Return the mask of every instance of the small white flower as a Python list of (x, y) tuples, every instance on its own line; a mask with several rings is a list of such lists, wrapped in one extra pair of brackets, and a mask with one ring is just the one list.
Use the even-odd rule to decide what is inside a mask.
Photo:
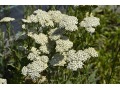
[(42, 33), (41, 32), (38, 36), (38, 37), (35, 38), (36, 43), (43, 45), (47, 44), (48, 43), (48, 39), (47, 35), (46, 35)]
[(45, 77), (47, 76), (41, 76), (38, 82), (41, 83), (45, 82), (47, 78)]
[(35, 61), (36, 59), (36, 57), (40, 56), (38, 55), (42, 53), (36, 48), (34, 47), (31, 48), (31, 53), (28, 54), (27, 58), (32, 61)]
[(83, 50), (79, 50), (76, 54), (78, 58), (78, 61), (83, 61), (84, 62), (89, 59), (90, 59), (90, 55), (84, 51)]
[(60, 39), (56, 41), (56, 49), (55, 47), (56, 51), (56, 52), (60, 52), (61, 53), (65, 51), (67, 51), (71, 48), (73, 47), (73, 43), (68, 39)]
[(26, 29), (25, 24), (23, 24), (22, 27), (22, 29)]
[(34, 61), (36, 60), (36, 57), (38, 57), (38, 54), (30, 53), (29, 53), (27, 57), (29, 60)]
[(73, 69), (71, 70), (75, 71), (79, 68), (82, 68), (84, 64), (83, 64), (86, 60), (90, 59), (91, 56), (86, 52), (82, 50), (77, 51), (77, 52), (74, 50), (70, 50), (69, 52), (68, 50), (67, 57), (68, 64), (67, 68), (69, 69)]
[(6, 79), (0, 78), (0, 84), (7, 84), (7, 80)]
[(34, 39), (36, 43), (43, 45), (47, 44), (48, 43), (48, 39), (47, 35), (46, 35), (42, 33), (38, 34), (34, 34), (31, 32), (29, 32), (28, 35), (29, 36)]
[(31, 50), (33, 53), (38, 55), (42, 53), (37, 49), (38, 48), (33, 47), (32, 46)]
[[(25, 67), (23, 67), (22, 72), (22, 74), (26, 76), (26, 75), (32, 77), (30, 78), (34, 80), (35, 80), (41, 76), (41, 74), (40, 73), (45, 70), (48, 66), (47, 63), (40, 61), (42, 60), (36, 60), (38, 61), (34, 61), (30, 64), (29, 64)], [(28, 74), (26, 74), (26, 73), (27, 73)]]
[(85, 29), (87, 30), (85, 31), (91, 32), (89, 33), (94, 33), (95, 32), (95, 28), (89, 27)]
[(85, 17), (84, 20), (80, 22), (80, 26), (83, 27), (85, 27), (88, 32), (93, 33), (95, 32), (95, 28), (92, 27), (98, 27), (96, 26), (100, 25), (100, 19), (96, 17), (93, 16), (91, 12), (90, 16), (87, 15), (90, 13), (87, 13), (86, 15), (86, 19)]
[(16, 19), (9, 17), (4, 17), (4, 18), (0, 20), (0, 22), (7, 22), (14, 21)]
[(74, 61), (82, 61), (83, 62), (89, 59), (90, 59), (90, 55), (86, 52), (82, 50), (77, 51), (77, 52), (74, 50), (70, 50), (68, 53), (68, 61), (71, 61), (69, 62)]
[(41, 56), (36, 57), (36, 60), (43, 61), (41, 62), (48, 63), (49, 59), (48, 56), (43, 55)]
[(78, 19), (77, 18), (73, 16), (69, 16), (65, 15), (60, 22), (59, 25), (60, 28), (65, 28), (65, 30), (73, 32), (71, 31), (75, 31), (79, 29), (78, 28), (76, 24), (78, 24)]
[(68, 55), (67, 61), (69, 61), (69, 62), (74, 60), (78, 60), (78, 58), (76, 54), (76, 51), (72, 49), (73, 50), (69, 50), (67, 53), (67, 57)]
[(22, 69), (22, 73), (25, 77), (27, 74), (28, 70), (26, 66), (25, 65)]
[(54, 25), (54, 24), (50, 15), (46, 12), (39, 9), (33, 12), (36, 14), (38, 21), (42, 27), (49, 26), (53, 27)]
[(96, 17), (95, 18), (92, 14), (90, 17), (87, 17), (83, 19), (85, 20), (81, 21), (80, 26), (83, 27), (87, 28), (90, 27), (95, 27), (99, 25), (100, 25), (100, 19)]
[(40, 46), (39, 49), (42, 53), (47, 54), (48, 54), (50, 53), (50, 49), (48, 45), (42, 45), (44, 46)]
[(70, 63), (69, 61), (67, 68), (72, 70), (75, 71), (79, 68), (81, 68), (79, 69), (83, 68), (83, 64), (84, 66), (83, 62), (79, 61), (71, 61)]
[(52, 18), (53, 21), (57, 23), (59, 23), (62, 19), (64, 15), (59, 11), (58, 10), (56, 11), (49, 11), (48, 13)]
[(98, 57), (98, 53), (94, 48), (90, 47), (89, 48), (84, 50), (86, 52), (91, 56), (94, 57)]

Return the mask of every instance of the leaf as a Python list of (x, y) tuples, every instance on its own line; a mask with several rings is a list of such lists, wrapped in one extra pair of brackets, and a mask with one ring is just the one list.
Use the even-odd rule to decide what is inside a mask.
[(0, 57), (2, 57), (3, 56), (0, 52)]
[(97, 70), (95, 70), (88, 78), (88, 83), (92, 83), (93, 84), (94, 83), (95, 85), (96, 81), (96, 74)]

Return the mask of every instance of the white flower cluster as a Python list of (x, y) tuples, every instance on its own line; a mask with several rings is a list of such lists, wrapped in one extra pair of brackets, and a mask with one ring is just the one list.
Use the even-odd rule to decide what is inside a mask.
[(38, 82), (38, 83), (42, 83), (46, 81), (46, 76), (41, 76)]
[(23, 19), (21, 20), (25, 23), (39, 23), (42, 27), (49, 26), (53, 27), (54, 25), (54, 24), (51, 17), (46, 11), (43, 11), (39, 9), (35, 11), (33, 11), (35, 12), (31, 15), (26, 18), (28, 19)]
[(32, 79), (34, 80), (40, 77), (42, 75), (40, 73), (45, 70), (48, 66), (47, 63), (44, 62), (40, 60), (36, 60), (38, 61), (34, 61), (26, 66), (25, 65), (22, 69), (22, 74), (26, 76), (28, 76)]
[(78, 24), (78, 19), (76, 17), (72, 16), (67, 16), (67, 15), (63, 17), (59, 24), (60, 28), (65, 28), (65, 30), (73, 32), (74, 31), (78, 30), (78, 28), (76, 24)]
[(79, 61), (71, 61), (70, 63), (69, 61), (67, 68), (72, 70), (75, 71), (79, 68), (83, 68), (83, 64), (84, 66), (83, 62)]
[(26, 27), (24, 23), (22, 26), (22, 29), (26, 29)]
[(42, 53), (47, 54), (51, 53), (50, 52), (50, 48), (49, 45), (42, 45), (44, 46), (40, 46), (39, 49)]
[(96, 17), (93, 16), (91, 12), (90, 17), (88, 16), (88, 12), (86, 15), (86, 19), (85, 17), (83, 21), (81, 21), (80, 25), (81, 27), (85, 27), (88, 32), (93, 33), (95, 32), (95, 28), (93, 27), (98, 27), (96, 26), (100, 25), (100, 19)]
[(87, 48), (89, 49), (81, 50), (77, 51), (77, 52), (74, 50), (72, 50), (68, 51), (68, 59), (67, 57), (68, 63), (69, 61), (67, 68), (69, 69), (73, 69), (71, 70), (75, 71), (79, 68), (82, 68), (84, 64), (83, 65), (84, 62), (92, 57), (98, 57), (98, 53), (96, 52), (94, 48)]
[[(54, 26), (55, 27), (51, 29), (50, 27), (47, 29), (49, 30), (44, 32), (44, 31), (39, 33), (35, 31), (31, 32), (27, 32), (29, 33), (27, 35), (32, 38), (35, 42), (36, 43), (40, 45), (40, 46), (36, 48), (34, 47), (31, 48), (30, 52), (27, 57), (28, 59), (32, 61), (32, 62), (28, 64), (29, 65), (23, 67), (22, 72), (23, 75), (31, 77), (34, 81), (37, 78), (41, 77), (41, 72), (42, 72), (48, 67), (48, 63), (53, 66), (62, 66), (67, 65), (67, 68), (72, 70), (75, 71), (79, 68), (82, 68), (84, 64), (84, 62), (88, 60), (92, 57), (98, 57), (98, 54), (95, 49), (91, 47), (87, 49), (83, 50), (79, 50), (77, 51), (72, 49), (73, 45), (73, 42), (69, 40), (70, 39), (66, 36), (65, 35), (65, 31), (69, 31), (72, 32), (78, 30), (77, 23), (78, 25), (78, 20), (76, 17), (63, 14), (59, 11), (52, 11), (46, 12), (39, 9), (35, 11), (33, 11), (35, 12), (31, 15), (26, 18), (28, 19), (21, 19), (26, 23), (38, 23), (41, 25), (40, 28), (45, 29), (42, 27), (52, 26)], [(92, 27), (97, 27), (95, 26), (99, 25), (99, 19), (90, 15), (90, 17), (86, 17), (81, 23), (80, 25), (83, 27), (85, 27), (87, 31), (93, 32), (96, 30)], [(22, 28), (25, 29), (25, 24), (24, 25), (23, 23)], [(43, 82), (45, 79), (46, 78), (43, 78)], [(42, 79), (41, 80), (42, 82)]]
[(90, 47), (89, 48), (84, 50), (86, 52), (92, 57), (98, 57), (98, 52), (96, 52), (96, 50), (94, 48)]
[(34, 47), (31, 48), (31, 54), (30, 52), (27, 58), (32, 61), (35, 61), (39, 55), (40, 54), (42, 53), (36, 48)]
[(49, 26), (53, 27), (54, 25), (54, 24), (50, 15), (46, 12), (39, 9), (33, 12), (37, 15), (38, 22), (44, 27), (45, 26)]
[(49, 11), (48, 13), (52, 18), (53, 21), (57, 23), (59, 23), (62, 19), (64, 15), (65, 17), (65, 14), (63, 14), (59, 11), (58, 10), (56, 11)]
[(78, 19), (76, 17), (72, 16), (70, 16), (63, 14), (59, 11), (49, 11), (48, 13), (52, 18), (52, 20), (57, 23), (58, 23), (60, 28), (65, 28), (65, 30), (69, 31), (73, 32), (71, 31), (76, 31), (78, 28), (76, 24), (78, 24)]
[(56, 41), (56, 49), (55, 47), (56, 51), (57, 52), (58, 52), (62, 53), (66, 51), (67, 51), (73, 47), (73, 42), (72, 42), (68, 39), (60, 39)]
[(4, 18), (0, 20), (0, 22), (7, 22), (14, 21), (16, 19), (9, 17), (4, 17)]
[(42, 33), (36, 34), (35, 32), (35, 34), (31, 32), (29, 32), (28, 35), (29, 36), (34, 39), (36, 43), (43, 45), (47, 44), (48, 43), (48, 39), (47, 35), (46, 35)]
[(32, 61), (34, 61), (32, 63), (28, 64), (28, 65), (23, 67), (22, 70), (22, 74), (26, 76), (28, 76), (32, 78), (34, 80), (41, 76), (40, 73), (45, 70), (48, 66), (47, 64), (49, 60), (49, 58), (48, 57), (44, 55), (40, 56), (41, 53), (40, 50), (34, 47), (31, 48), (31, 54), (30, 52), (27, 58)]
[[(26, 18), (28, 19), (23, 19), (21, 20), (25, 23), (38, 23), (43, 27), (49, 26), (54, 27), (57, 23), (59, 26), (59, 28), (65, 28), (65, 30), (69, 31), (73, 32), (71, 31), (75, 31), (79, 28), (77, 27), (78, 21), (78, 19), (74, 16), (69, 16), (65, 14), (63, 14), (59, 11), (58, 10), (56, 11), (48, 11), (48, 12), (40, 10), (39, 8), (38, 10), (34, 11), (35, 12)], [(24, 29), (24, 26), (23, 27)]]
[(0, 78), (0, 84), (7, 84), (7, 80), (6, 79)]

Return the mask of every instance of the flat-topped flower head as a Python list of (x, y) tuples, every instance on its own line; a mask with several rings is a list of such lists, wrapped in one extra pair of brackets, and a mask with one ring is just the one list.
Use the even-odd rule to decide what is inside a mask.
[(35, 40), (35, 42), (42, 45), (46, 45), (48, 43), (48, 39), (47, 35), (46, 35), (42, 33), (37, 34), (35, 33), (29, 32), (28, 35), (29, 36)]
[(41, 11), (43, 10), (39, 9), (33, 12), (36, 14), (39, 24), (41, 24), (42, 27), (49, 26), (53, 27), (54, 25), (54, 24), (51, 17), (46, 11)]
[(89, 33), (94, 33), (95, 31), (95, 26), (96, 28), (99, 24), (100, 26), (100, 19), (96, 17), (95, 18), (91, 12), (90, 17), (88, 12), (87, 14), (86, 12), (86, 17), (83, 19), (84, 20), (80, 22), (80, 26), (83, 27), (85, 27), (86, 31), (91, 32)]
[(50, 49), (49, 45), (43, 45), (39, 47), (39, 50), (44, 54), (49, 54), (50, 53)]
[(79, 69), (83, 68), (83, 64), (84, 65), (82, 61), (71, 61), (70, 63), (69, 61), (67, 68), (73, 70), (73, 71), (77, 71), (78, 68), (81, 68)]
[(75, 50), (72, 50), (68, 51), (68, 59), (67, 59), (69, 62), (74, 61), (80, 61), (84, 62), (89, 59), (90, 59), (90, 55), (84, 51), (83, 50), (79, 50), (76, 52)]
[(8, 17), (4, 17), (4, 18), (0, 20), (0, 22), (10, 22), (15, 20), (15, 18)]
[(55, 47), (56, 51), (57, 52), (58, 52), (62, 53), (66, 51), (67, 51), (73, 47), (73, 42), (72, 42), (68, 39), (60, 39), (56, 41), (56, 49)]
[(87, 28), (90, 27), (95, 27), (99, 25), (100, 25), (100, 19), (96, 17), (94, 17), (91, 13), (89, 17), (88, 14), (83, 20), (82, 22), (81, 20), (80, 26), (83, 27)]
[(75, 16), (71, 16), (65, 15), (60, 22), (59, 25), (60, 28), (65, 28), (65, 30), (72, 32), (78, 30), (77, 23), (78, 25), (78, 20)]
[(94, 48), (90, 47), (89, 48), (84, 50), (86, 52), (91, 56), (94, 57), (98, 57), (98, 53)]
[(45, 70), (48, 66), (46, 62), (47, 61), (43, 62), (42, 60), (37, 60), (35, 61), (34, 61), (26, 66), (25, 65), (22, 69), (22, 74), (26, 76), (28, 76), (32, 79), (34, 80), (40, 77), (42, 75), (40, 73)]
[(72, 70), (75, 71), (79, 68), (82, 68), (84, 64), (83, 63), (88, 60), (92, 57), (97, 57), (98, 55), (94, 48), (87, 48), (89, 49), (74, 51), (76, 50), (72, 50), (74, 49), (68, 51), (67, 54), (67, 59), (66, 60), (68, 61), (68, 65), (67, 68)]

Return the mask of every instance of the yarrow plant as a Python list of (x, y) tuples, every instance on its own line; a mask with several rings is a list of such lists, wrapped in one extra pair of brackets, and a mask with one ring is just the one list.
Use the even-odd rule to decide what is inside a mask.
[[(91, 58), (92, 57), (98, 57), (98, 53), (94, 48), (90, 47), (84, 50), (75, 50), (73, 46), (75, 46), (74, 45), (73, 41), (70, 40), (68, 35), (65, 33), (69, 33), (70, 34), (74, 32), (78, 31), (78, 21), (77, 17), (73, 16), (68, 16), (70, 15), (63, 14), (59, 11), (49, 11), (47, 12), (39, 9), (35, 11), (34, 11), (32, 15), (28, 16), (26, 19), (22, 19), (23, 23), (22, 28), (27, 30), (26, 34), (30, 39), (34, 41), (34, 46), (31, 46), (31, 48), (27, 57), (30, 62), (30, 63), (22, 68), (22, 74), (27, 77), (29, 77), (33, 80), (35, 81), (39, 78), (44, 77), (42, 74), (46, 69), (52, 66), (53, 67), (59, 66), (60, 67), (64, 66), (65, 67), (73, 71), (77, 71), (79, 67), (79, 69), (83, 68), (85, 62)], [(81, 27), (85, 27), (86, 30), (91, 33), (95, 32), (95, 27), (99, 25), (100, 25), (99, 20), (99, 18), (94, 17), (91, 13), (89, 18), (89, 16), (86, 16), (86, 17), (80, 24)], [(30, 25), (32, 24), (35, 25), (34, 28), (34, 30), (30, 29)], [(41, 79), (41, 82), (45, 80), (46, 79)]]
[[(6, 32), (2, 32), (2, 35), (0, 31), (0, 42), (1, 40), (0, 45), (0, 67), (1, 69), (0, 73), (0, 77), (2, 76), (3, 77), (2, 73), (1, 75), (1, 70), (3, 72), (4, 70), (4, 61), (6, 60), (4, 60), (7, 56), (8, 55), (9, 55), (11, 51), (10, 50), (10, 45), (13, 40), (11, 36), (11, 29), (10, 31), (11, 28), (10, 23), (15, 20), (15, 18), (9, 17), (5, 17), (0, 20), (0, 24), (1, 26), (4, 25), (6, 26)], [(1, 84), (7, 84), (7, 79), (0, 78), (0, 85)], [(1, 31), (1, 27), (0, 29)], [(2, 36), (2, 40), (1, 38)], [(1, 67), (2, 65), (2, 69)]]
[(98, 27), (96, 26), (100, 25), (100, 19), (96, 17), (95, 18), (91, 12), (90, 17), (88, 12), (87, 14), (86, 12), (86, 16), (83, 20), (83, 21), (80, 22), (80, 26), (83, 27), (85, 27), (86, 31), (91, 32), (89, 33), (94, 33), (95, 32), (95, 28), (93, 27)]

